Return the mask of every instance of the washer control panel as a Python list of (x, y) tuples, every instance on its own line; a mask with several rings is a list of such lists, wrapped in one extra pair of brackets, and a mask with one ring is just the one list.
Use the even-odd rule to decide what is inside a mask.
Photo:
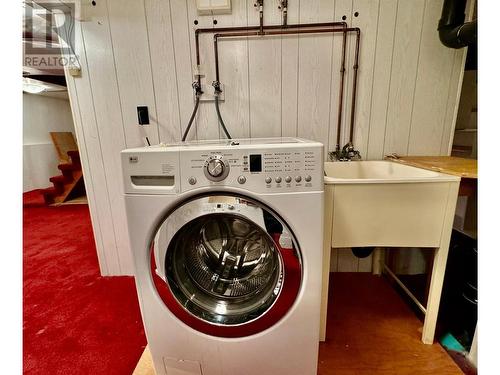
[(189, 142), (169, 145), (161, 145), (123, 150), (121, 154), (125, 194), (178, 194), (185, 191), (208, 187), (230, 187), (250, 191), (257, 194), (323, 191), (324, 164), (322, 144), (297, 138), (270, 138), (266, 139), (249, 139), (210, 141)]
[(240, 146), (225, 147), (213, 150), (191, 148), (180, 151), (181, 190), (185, 191), (207, 186), (217, 185), (238, 187), (261, 193), (312, 191), (323, 189), (323, 146), (319, 143), (312, 142), (307, 144), (300, 143), (285, 145), (271, 145), (262, 145), (258, 148), (254, 147), (247, 148)]

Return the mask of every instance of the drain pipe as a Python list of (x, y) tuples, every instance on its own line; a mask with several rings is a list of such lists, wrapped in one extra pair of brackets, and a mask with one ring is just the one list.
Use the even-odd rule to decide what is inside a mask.
[(438, 25), (439, 37), (442, 43), (447, 47), (457, 49), (462, 48), (477, 42), (477, 20), (470, 22), (465, 22), (465, 10), (467, 0), (444, 0), (441, 18)]

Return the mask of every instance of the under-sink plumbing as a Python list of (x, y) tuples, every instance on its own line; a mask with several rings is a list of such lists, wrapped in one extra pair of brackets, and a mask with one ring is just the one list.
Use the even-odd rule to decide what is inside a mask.
[(354, 161), (361, 160), (361, 156), (359, 151), (355, 150), (354, 146), (352, 142), (348, 142), (341, 150), (338, 144), (335, 150), (328, 153), (329, 159), (331, 161)]

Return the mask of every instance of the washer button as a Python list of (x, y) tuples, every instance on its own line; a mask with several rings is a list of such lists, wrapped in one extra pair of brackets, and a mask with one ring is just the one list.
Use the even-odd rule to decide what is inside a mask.
[(292, 179), (290, 176), (286, 176), (285, 179), (286, 182), (289, 183), (293, 180)]
[(296, 175), (295, 180), (297, 183), (301, 182), (302, 179), (301, 176), (297, 176)]
[(306, 183), (307, 182), (310, 182), (312, 179), (313, 178), (309, 175), (308, 174), (305, 178)]
[(188, 180), (189, 184), (191, 185), (195, 185), (197, 181), (195, 177), (190, 177)]
[(276, 177), (275, 180), (275, 182), (279, 184), (280, 183), (282, 182), (282, 178), (280, 177)]
[(272, 178), (270, 177), (266, 177), (265, 181), (268, 185), (269, 184), (272, 182)]
[(238, 180), (238, 183), (243, 184), (246, 182), (246, 177), (245, 177), (241, 175), (240, 175), (237, 180)]

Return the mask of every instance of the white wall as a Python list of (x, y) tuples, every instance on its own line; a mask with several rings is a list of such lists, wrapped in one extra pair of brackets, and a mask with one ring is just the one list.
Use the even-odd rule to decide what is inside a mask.
[(70, 105), (68, 99), (63, 99), (31, 94), (23, 93), (23, 192), (35, 189), (45, 188), (51, 186), (49, 178), (61, 173), (57, 168), (59, 160), (51, 139), (49, 132), (74, 132), (73, 120)]
[[(133, 270), (128, 246), (122, 193), (119, 151), (125, 148), (143, 145), (143, 137), (147, 135), (152, 143), (179, 141), (193, 107), (194, 19), (199, 21), (198, 27), (211, 27), (215, 18), (219, 26), (259, 24), (253, 0), (234, 0), (232, 14), (220, 16), (198, 16), (192, 0), (100, 0), (95, 7), (83, 3), (85, 22), (77, 23), (76, 51), (82, 66), (81, 78), (68, 77), (68, 83), (101, 267), (102, 274), (131, 274)], [(361, 46), (356, 118), (355, 143), (364, 159), (379, 159), (389, 153), (421, 155), (449, 155), (462, 79), (465, 50), (452, 50), (441, 45), (436, 30), (443, 0), (289, 0), (289, 22), (339, 21), (345, 14), (348, 25), (361, 27)], [(221, 81), (225, 86), (225, 101), (221, 106), (221, 111), (233, 137), (298, 136), (322, 141), (330, 151), (335, 143), (340, 61), (341, 34), (224, 40), (220, 44)], [(213, 103), (202, 103), (190, 138), (205, 139), (220, 137)], [(214, 80), (212, 39), (210, 35), (200, 38), (205, 84)], [(344, 125), (347, 121), (350, 105), (354, 40), (349, 36)], [(265, 2), (265, 24), (279, 24), (282, 18), (274, 0)], [(137, 105), (148, 105), (151, 116), (151, 126), (138, 127), (136, 111)], [(347, 141), (345, 127), (342, 132), (342, 143)]]

